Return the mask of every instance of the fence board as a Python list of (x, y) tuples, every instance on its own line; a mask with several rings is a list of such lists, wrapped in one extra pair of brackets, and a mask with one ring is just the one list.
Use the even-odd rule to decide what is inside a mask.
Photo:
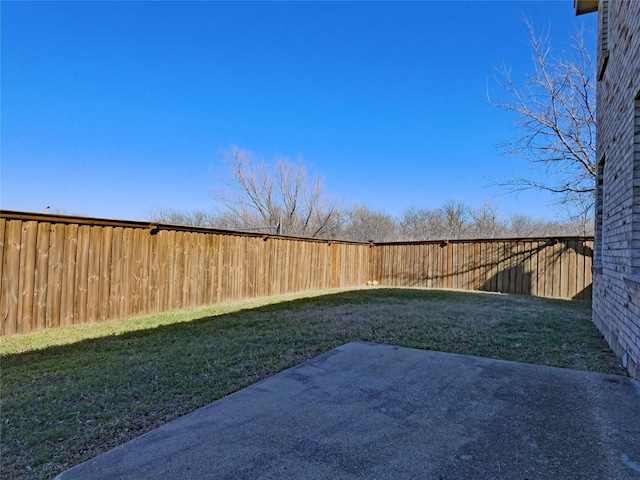
[(162, 280), (166, 279), (168, 269), (167, 262), (168, 248), (167, 241), (168, 231), (154, 232), (151, 242), (151, 249), (150, 253), (152, 265), (150, 281), (151, 291), (150, 290), (151, 311), (155, 312), (164, 311), (166, 299), (168, 295), (166, 289), (166, 283)]
[(517, 262), (518, 262), (518, 244), (504, 243), (507, 251), (508, 259), (508, 266), (507, 270), (508, 278), (508, 286), (506, 292), (509, 293), (518, 293), (519, 274), (518, 270), (519, 266)]
[(496, 265), (496, 290), (494, 291), (500, 292), (504, 292), (505, 289), (504, 284), (504, 273), (505, 269), (504, 260), (505, 251), (504, 242), (499, 242), (496, 246), (496, 255), (495, 259)]
[(35, 270), (34, 289), (34, 313), (33, 311), (35, 329), (39, 330), (46, 327), (46, 312), (48, 288), (49, 268), (49, 242), (51, 228), (51, 224), (47, 222), (39, 222), (36, 242), (37, 254)]
[(469, 244), (465, 244), (466, 256), (466, 266), (467, 270), (466, 275), (465, 284), (464, 288), (468, 290), (475, 290), (475, 276), (476, 272), (475, 259), (475, 244), (467, 243)]
[(523, 293), (528, 294), (532, 294), (532, 281), (533, 275), (532, 271), (533, 245), (532, 241), (526, 241), (524, 244), (524, 253), (525, 277), (523, 284)]
[[(223, 237), (218, 235), (216, 238), (215, 246), (217, 251), (217, 259), (216, 266), (217, 264), (216, 287), (216, 303), (220, 303), (222, 300), (222, 289), (223, 267), (223, 256), (222, 243)], [(272, 285), (273, 279), (272, 277), (270, 280), (270, 285)]]
[(496, 291), (494, 285), (492, 289), (492, 281), (495, 285), (494, 264), (494, 250), (495, 242), (484, 242), (485, 260), (484, 291)]
[(234, 246), (233, 238), (227, 235), (224, 236), (223, 251), (224, 255), (223, 272), (223, 285), (224, 289), (223, 300), (224, 301), (236, 298), (236, 289), (237, 268), (235, 264), (236, 252)]
[[(245, 267), (245, 262), (246, 238), (242, 238), (238, 239), (230, 238), (230, 247), (233, 253), (232, 259), (232, 263), (235, 269), (234, 281), (231, 283), (235, 286), (233, 297), (235, 299), (239, 299), (244, 297), (244, 293), (247, 273)], [(289, 268), (286, 269), (287, 273), (290, 274)]]
[(90, 228), (88, 258), (87, 279), (87, 321), (90, 322), (99, 320), (100, 304), (100, 261), (102, 254), (102, 236), (103, 228), (99, 226), (91, 226)]
[(82, 225), (78, 227), (77, 248), (77, 253), (75, 277), (76, 284), (74, 290), (74, 318), (79, 319), (88, 319), (87, 308), (88, 299), (89, 267), (90, 260), (89, 258), (91, 226)]
[[(5, 232), (7, 220), (0, 217), (0, 279), (2, 279), (3, 265), (4, 261), (5, 245)], [(0, 293), (0, 296), (2, 296), (3, 289)]]
[(458, 285), (458, 288), (470, 290), (473, 288), (469, 286), (469, 279), (472, 273), (472, 262), (469, 257), (471, 248), (471, 244), (459, 244), (461, 259), (460, 268), (461, 272), (460, 281)]
[(431, 263), (430, 261), (431, 276), (430, 274), (431, 281), (429, 287), (433, 288), (437, 288), (441, 287), (441, 276), (442, 254), (443, 250), (440, 245), (430, 244), (430, 254), (429, 252)]
[(192, 306), (202, 305), (202, 287), (201, 283), (202, 275), (202, 245), (203, 235), (199, 233), (193, 233), (192, 236), (191, 248), (190, 281), (190, 288), (189, 305)]
[(166, 296), (163, 297), (162, 307), (162, 311), (178, 308), (178, 303), (175, 298), (175, 288), (177, 287), (176, 260), (180, 253), (176, 244), (176, 231), (169, 231), (166, 236), (167, 262), (167, 274), (163, 281), (163, 285), (165, 289)]
[(499, 267), (498, 280), (499, 288), (498, 286), (498, 291), (504, 293), (508, 292), (509, 284), (509, 271), (510, 265), (509, 250), (508, 245), (504, 242), (500, 242), (499, 251), (498, 263)]
[(197, 305), (198, 289), (198, 266), (199, 258), (198, 253), (199, 233), (184, 233), (185, 239), (185, 249), (186, 253), (185, 262), (185, 277), (187, 288), (185, 290), (184, 305), (191, 307)]
[(139, 311), (142, 313), (150, 313), (154, 311), (150, 307), (150, 282), (151, 268), (150, 255), (152, 235), (151, 235), (150, 231), (138, 230), (139, 234), (139, 238), (140, 272), (140, 307)]
[(45, 323), (47, 328), (60, 326), (61, 299), (62, 295), (63, 260), (64, 248), (64, 242), (65, 224), (51, 224), (49, 253), (47, 305), (46, 308), (46, 319)]
[(206, 235), (203, 237), (202, 254), (202, 272), (203, 277), (202, 284), (202, 302), (206, 305), (215, 303), (215, 253), (212, 235)]
[(112, 263), (112, 257), (115, 244), (113, 237), (115, 228), (103, 227), (101, 234), (100, 261), (100, 284), (98, 288), (98, 300), (99, 304), (98, 315), (99, 320), (111, 318), (111, 312), (110, 308), (111, 302), (111, 294), (113, 274)]
[(561, 295), (564, 298), (570, 298), (569, 295), (572, 290), (575, 290), (576, 284), (576, 276), (575, 267), (576, 257), (575, 259), (576, 251), (576, 245), (575, 241), (569, 240), (565, 242), (566, 247), (563, 267), (563, 271), (566, 272), (566, 284)]
[(19, 275), (17, 323), (26, 332), (30, 331), (34, 328), (33, 321), (33, 304), (35, 292), (34, 288), (36, 255), (37, 245), (37, 222), (33, 221), (23, 222), (20, 243)]
[(436, 261), (434, 265), (435, 269), (434, 282), (434, 288), (445, 288), (444, 280), (445, 281), (444, 273), (446, 246), (440, 245), (432, 245), (432, 251), (435, 255)]
[(486, 242), (477, 242), (475, 246), (474, 259), (475, 271), (474, 286), (474, 290), (482, 291), (485, 290), (486, 280)]
[(124, 317), (131, 315), (131, 306), (133, 286), (132, 282), (133, 258), (132, 254), (133, 244), (133, 233), (131, 228), (124, 228), (122, 234), (122, 266), (121, 285), (118, 299), (117, 299), (119, 306), (119, 316)]
[(2, 272), (2, 290), (0, 298), (0, 313), (2, 316), (2, 335), (11, 335), (19, 332), (18, 317), (19, 277), (20, 254), (22, 227), (22, 222), (15, 220), (11, 220), (6, 223), (5, 242), (4, 246), (5, 250), (3, 257), (4, 262)]
[(489, 270), (487, 288), (488, 291), (496, 292), (498, 291), (497, 282), (497, 278), (498, 268), (497, 264), (498, 254), (497, 250), (499, 246), (498, 242), (486, 244), (488, 248), (489, 254)]
[(79, 225), (75, 224), (69, 224), (65, 226), (64, 239), (64, 252), (63, 259), (64, 265), (62, 271), (62, 282), (60, 322), (60, 326), (72, 325), (74, 322), (74, 307), (76, 280), (75, 274), (76, 270), (77, 249), (78, 233)]
[(109, 303), (108, 318), (117, 318), (125, 316), (121, 309), (120, 301), (122, 288), (123, 256), (123, 251), (124, 229), (120, 227), (116, 227), (113, 232), (111, 262), (111, 285)]
[(554, 277), (553, 266), (554, 262), (557, 260), (554, 256), (553, 245), (545, 245), (543, 252), (544, 263), (545, 267), (544, 272), (544, 297), (553, 297), (553, 275)]
[[(551, 275), (550, 280), (552, 288), (552, 297), (561, 297), (562, 276), (562, 259), (564, 247), (562, 242), (556, 242), (553, 246), (552, 262), (550, 270)], [(558, 282), (558, 276), (561, 277)]]
[(591, 299), (592, 294), (593, 274), (592, 268), (593, 264), (593, 258), (594, 240), (592, 239), (584, 242), (584, 248), (582, 258), (584, 261), (584, 268), (582, 269), (584, 281), (579, 287), (579, 289), (577, 298), (584, 299)]
[(531, 274), (530, 285), (530, 292), (533, 296), (538, 295), (538, 254), (540, 242), (531, 242), (530, 259), (530, 270)]
[(475, 290), (480, 290), (481, 284), (481, 275), (482, 277), (481, 268), (481, 251), (482, 243), (478, 242), (473, 245), (473, 263), (474, 267), (472, 289)]
[(134, 229), (132, 233), (132, 264), (133, 268), (131, 274), (132, 285), (131, 288), (130, 311), (133, 314), (147, 311), (142, 299), (144, 290), (143, 285), (143, 278), (148, 267), (143, 261), (143, 238), (147, 236), (147, 232), (141, 229)]
[(514, 260), (512, 263), (512, 271), (514, 274), (514, 279), (515, 287), (514, 292), (520, 294), (525, 293), (525, 288), (526, 266), (524, 258), (524, 242), (520, 242), (515, 245), (514, 252)]
[(269, 271), (272, 242), (266, 238), (264, 240), (260, 239), (256, 241), (256, 258), (260, 259), (257, 280), (257, 297), (264, 297), (269, 295)]

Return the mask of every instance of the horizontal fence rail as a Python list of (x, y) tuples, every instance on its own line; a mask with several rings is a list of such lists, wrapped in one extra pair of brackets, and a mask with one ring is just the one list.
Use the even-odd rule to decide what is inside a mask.
[(309, 239), (140, 222), (127, 222), (79, 217), (0, 211), (0, 335), (8, 335), (55, 327), (212, 304), (233, 300), (319, 289), (363, 286), (374, 281), (381, 285), (469, 289), (569, 298), (590, 298), (593, 238), (478, 240), (378, 244)]

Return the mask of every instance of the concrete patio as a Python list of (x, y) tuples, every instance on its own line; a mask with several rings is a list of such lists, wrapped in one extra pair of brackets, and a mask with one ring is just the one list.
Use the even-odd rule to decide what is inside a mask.
[(213, 403), (71, 469), (56, 477), (62, 480), (87, 479), (483, 479), (640, 479), (640, 383), (624, 377), (375, 344), (351, 342)]

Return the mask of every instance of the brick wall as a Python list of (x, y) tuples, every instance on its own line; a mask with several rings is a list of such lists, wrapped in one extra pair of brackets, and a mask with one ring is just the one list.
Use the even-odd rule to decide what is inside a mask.
[[(601, 183), (598, 187), (598, 196), (596, 244), (596, 263), (594, 267), (593, 320), (633, 377), (640, 378), (640, 147), (640, 96), (640, 0), (600, 0), (599, 5), (600, 24), (599, 81), (597, 89), (597, 110), (598, 134), (597, 157), (600, 165)], [(608, 38), (604, 49), (602, 44), (603, 24), (608, 27)]]

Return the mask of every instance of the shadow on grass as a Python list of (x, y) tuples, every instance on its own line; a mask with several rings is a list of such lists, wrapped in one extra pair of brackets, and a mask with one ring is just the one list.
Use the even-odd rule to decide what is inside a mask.
[[(207, 307), (181, 310), (138, 316), (123, 320), (108, 320), (91, 324), (85, 324), (40, 331), (6, 338), (0, 341), (21, 343), (31, 335), (67, 337), (59, 340), (59, 344), (28, 347), (28, 351), (13, 353), (8, 350), (3, 352), (0, 344), (0, 355), (4, 360), (16, 356), (49, 352), (54, 356), (85, 346), (111, 345), (116, 342), (141, 338), (148, 339), (149, 335), (163, 335), (167, 332), (178, 333), (187, 333), (196, 326), (216, 329), (237, 326), (265, 314), (284, 311), (297, 310), (302, 307), (311, 308), (327, 308), (348, 305), (366, 305), (371, 307), (383, 301), (396, 301), (405, 302), (414, 300), (447, 301), (459, 301), (463, 299), (484, 298), (491, 293), (447, 290), (436, 290), (392, 288), (376, 288), (372, 289), (334, 292), (281, 301), (277, 296), (275, 301), (266, 300), (267, 303), (257, 305), (252, 301), (230, 304), (227, 311), (210, 314)], [(83, 338), (73, 341), (73, 335), (81, 335), (68, 330), (68, 337), (65, 329), (81, 328), (83, 332), (100, 329), (103, 325), (127, 322), (112, 329), (118, 333), (102, 333), (94, 332), (90, 338)], [(175, 315), (175, 320), (164, 320), (156, 324), (146, 319), (157, 317), (169, 317)], [(143, 325), (153, 323), (148, 328)], [(212, 325), (214, 321), (221, 325)]]
[(360, 340), (434, 350), (620, 374), (622, 370), (590, 320), (590, 304), (525, 296), (439, 290), (377, 288), (328, 294), (279, 302), (186, 321), (140, 330), (5, 356), (2, 360), (3, 471), (11, 478), (46, 478), (224, 396), (349, 341)]

